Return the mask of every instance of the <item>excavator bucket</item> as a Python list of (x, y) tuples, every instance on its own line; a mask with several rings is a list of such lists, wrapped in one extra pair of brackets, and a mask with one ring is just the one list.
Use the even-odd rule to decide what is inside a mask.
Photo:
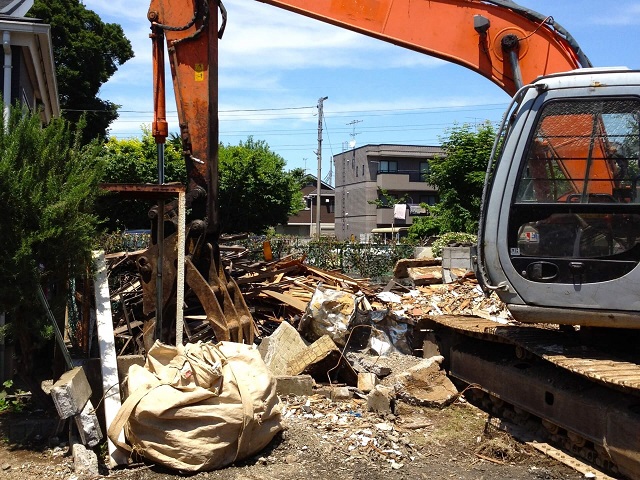
[[(202, 318), (216, 340), (252, 344), (257, 331), (254, 321), (235, 280), (220, 266), (215, 264), (212, 245), (205, 245), (203, 256), (187, 255), (185, 262), (185, 277), (186, 303), (192, 303), (193, 309), (203, 309), (203, 315), (192, 315), (191, 318)], [(162, 278), (163, 290), (162, 298), (163, 326), (160, 340), (173, 343), (175, 322), (177, 281), (177, 264), (176, 233), (164, 239)], [(137, 260), (143, 289), (143, 310), (146, 316), (156, 311), (157, 293), (156, 281), (157, 273), (158, 246), (157, 241)], [(185, 325), (187, 340), (195, 340), (187, 321)], [(209, 339), (205, 336), (197, 339)]]

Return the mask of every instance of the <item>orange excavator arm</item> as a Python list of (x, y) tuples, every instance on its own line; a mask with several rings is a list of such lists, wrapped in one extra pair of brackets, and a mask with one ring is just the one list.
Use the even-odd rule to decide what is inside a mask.
[[(234, 281), (221, 267), (218, 241), (220, 232), (218, 208), (218, 38), (218, 9), (222, 15), (224, 29), (226, 13), (221, 0), (151, 0), (148, 13), (153, 49), (154, 115), (152, 132), (158, 146), (158, 157), (162, 160), (168, 131), (165, 96), (165, 46), (168, 52), (188, 180), (186, 202), (194, 220), (188, 225), (186, 282), (196, 293), (219, 340), (252, 341), (255, 325)], [(490, 79), (510, 94), (540, 75), (569, 70), (591, 65), (570, 35), (549, 17), (545, 17), (506, 0), (262, 0), (266, 3), (465, 66)], [(148, 277), (144, 282), (146, 311), (152, 311), (151, 299), (156, 298), (157, 332), (162, 331), (162, 313), (173, 301), (173, 270), (177, 263), (173, 241), (164, 242), (164, 225), (175, 207), (160, 202), (152, 217), (157, 219), (157, 234), (141, 267)], [(163, 183), (163, 166), (159, 161), (159, 183)], [(168, 269), (165, 283), (163, 273), (165, 262)]]
[[(218, 71), (218, 4), (209, 0), (151, 0), (148, 17), (151, 24), (151, 35), (153, 51), (154, 119), (152, 126), (152, 134), (159, 145), (164, 144), (168, 134), (165, 97), (165, 66), (164, 61), (165, 41), (172, 75), (181, 138), (189, 182), (187, 197), (187, 207), (198, 209), (193, 215), (205, 220), (205, 227), (215, 247), (219, 233), (217, 200), (218, 180)], [(223, 9), (223, 20), (226, 15)]]
[(265, 3), (316, 19), (464, 66), (488, 78), (512, 96), (522, 84), (529, 83), (538, 76), (592, 66), (570, 35), (550, 17), (546, 17), (507, 0), (323, 0), (258, 0)]
[[(265, 3), (348, 29), (467, 67), (488, 78), (512, 96), (522, 84), (528, 83), (541, 75), (570, 70), (591, 65), (569, 33), (551, 19), (507, 0), (259, 0)], [(219, 232), (217, 207), (218, 87), (218, 9), (222, 11), (223, 27), (227, 16), (221, 2), (209, 0), (151, 0), (148, 15), (151, 26), (154, 55), (154, 117), (152, 132), (159, 146), (163, 145), (168, 134), (165, 103), (164, 57), (165, 42), (170, 64), (189, 183), (186, 204), (194, 210), (194, 216), (205, 220), (203, 226), (215, 246)]]

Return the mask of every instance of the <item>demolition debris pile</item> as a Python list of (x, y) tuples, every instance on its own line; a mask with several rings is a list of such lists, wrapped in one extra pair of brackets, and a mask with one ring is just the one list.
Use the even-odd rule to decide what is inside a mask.
[[(399, 402), (413, 406), (443, 408), (459, 398), (459, 392), (441, 368), (443, 356), (424, 347), (425, 320), (442, 315), (476, 315), (504, 323), (512, 320), (496, 296), (485, 297), (471, 274), (464, 269), (443, 269), (437, 260), (401, 260), (396, 266), (393, 278), (385, 286), (308, 265), (303, 259), (288, 257), (277, 261), (248, 263), (238, 248), (231, 248), (233, 258), (225, 258), (227, 269), (241, 290), (254, 320), (258, 356), (265, 369), (259, 378), (272, 377), (256, 395), (254, 406), (277, 394), (281, 401), (259, 415), (268, 414), (273, 424), (264, 435), (266, 443), (281, 428), (279, 424), (300, 417), (312, 420), (318, 429), (335, 433), (348, 423), (340, 442), (353, 455), (377, 455), (396, 469), (417, 455), (404, 439), (407, 431), (425, 426), (406, 424), (396, 416)], [(263, 448), (265, 443), (246, 448), (242, 431), (232, 433), (227, 422), (208, 424), (212, 438), (225, 434), (232, 450), (217, 454), (205, 442), (196, 459), (177, 452), (195, 452), (194, 439), (171, 434), (172, 425), (188, 411), (211, 411), (211, 418), (223, 418), (215, 412), (231, 408), (225, 386), (255, 384), (256, 367), (233, 369), (223, 354), (193, 354), (200, 344), (224, 349), (224, 342), (217, 347), (208, 341), (217, 340), (205, 314), (188, 306), (195, 292), (185, 291), (185, 321), (186, 347), (175, 348), (154, 342), (154, 319), (144, 315), (141, 280), (134, 269), (139, 252), (106, 255), (115, 350), (120, 358), (134, 359), (129, 370), (146, 374), (143, 391), (124, 385), (124, 404), (112, 424), (106, 423), (113, 444), (141, 453), (148, 459), (173, 468), (196, 471), (219, 468)], [(60, 418), (74, 417), (84, 445), (91, 448), (103, 435), (96, 419), (81, 421), (84, 409), (95, 415), (82, 369), (76, 369), (53, 391), (63, 391)], [(356, 428), (363, 411), (372, 413), (379, 421)], [(163, 396), (175, 398), (172, 408), (161, 405)], [(245, 400), (237, 402), (240, 416), (248, 407)], [(170, 389), (175, 395), (152, 393), (159, 388)], [(330, 413), (327, 405), (337, 402), (342, 406)], [(206, 388), (202, 389), (202, 371), (207, 375)], [(119, 432), (124, 429), (129, 445), (125, 444)], [(163, 351), (172, 348), (170, 356)], [(248, 350), (242, 355), (252, 357)]]
[[(373, 284), (367, 279), (355, 279), (335, 271), (328, 271), (306, 264), (303, 259), (288, 257), (272, 262), (246, 262), (238, 251), (233, 250), (234, 259), (228, 261), (231, 274), (239, 286), (252, 314), (259, 333), (258, 341), (270, 336), (283, 321), (293, 326), (309, 340), (315, 341), (321, 337), (320, 333), (331, 333), (332, 340), (344, 346), (345, 334), (357, 325), (368, 324), (374, 336), (384, 333), (392, 336), (388, 351), (398, 350), (406, 354), (416, 353), (407, 341), (413, 329), (422, 319), (439, 315), (475, 315), (505, 323), (513, 319), (496, 295), (485, 297), (471, 273), (460, 269), (445, 270), (444, 278), (453, 277), (455, 281), (443, 284), (443, 270), (438, 260), (401, 260), (396, 266), (393, 279), (385, 286)], [(141, 251), (107, 255), (114, 320), (114, 332), (119, 348), (119, 355), (145, 353), (153, 343), (152, 319), (147, 319), (142, 313), (142, 289), (139, 278), (135, 273), (135, 261)], [(199, 312), (185, 311), (185, 329), (189, 343), (213, 338), (213, 331)], [(373, 340), (374, 348), (389, 344)], [(336, 301), (341, 307), (340, 313), (335, 308)], [(324, 311), (328, 304), (333, 311)], [(188, 304), (189, 292), (185, 294)]]

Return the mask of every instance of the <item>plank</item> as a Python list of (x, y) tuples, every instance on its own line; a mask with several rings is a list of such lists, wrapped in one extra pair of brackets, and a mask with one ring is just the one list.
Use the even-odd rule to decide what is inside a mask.
[[(96, 270), (94, 278), (97, 328), (103, 386), (103, 392), (105, 416), (105, 424), (108, 429), (121, 406), (121, 402), (116, 355), (110, 297), (104, 251), (93, 251), (93, 258)], [(128, 455), (107, 438), (108, 446), (110, 468), (128, 463)], [(120, 432), (120, 440), (124, 443), (124, 432)]]
[(252, 276), (246, 277), (241, 277), (236, 279), (236, 283), (239, 285), (244, 284), (257, 282), (266, 279), (274, 277), (280, 273), (287, 273), (295, 270), (299, 267), (294, 265), (280, 269), (271, 271), (266, 271)]
[(137, 327), (139, 327), (143, 325), (143, 321), (139, 321), (135, 320), (137, 321), (130, 322), (130, 326), (131, 331), (130, 332), (129, 329), (129, 325), (125, 325), (118, 327), (116, 327), (113, 331), (114, 335), (119, 335), (129, 331), (130, 334), (132, 334), (132, 330)]
[(308, 303), (300, 300), (290, 295), (277, 292), (269, 290), (264, 290), (261, 292), (284, 303), (301, 312), (303, 312), (306, 310)]

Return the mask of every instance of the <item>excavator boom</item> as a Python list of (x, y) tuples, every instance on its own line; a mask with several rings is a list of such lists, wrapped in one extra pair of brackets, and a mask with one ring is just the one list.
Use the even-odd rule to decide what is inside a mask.
[[(222, 3), (209, 0), (151, 0), (148, 14), (154, 55), (154, 118), (152, 129), (161, 159), (168, 132), (165, 101), (164, 55), (166, 47), (171, 71), (188, 180), (187, 205), (193, 219), (188, 228), (187, 253), (187, 282), (206, 308), (208, 321), (214, 325), (219, 339), (252, 340), (254, 326), (236, 285), (223, 270), (219, 255), (218, 174), (218, 38), (219, 9), (225, 26), (226, 13)], [(266, 3), (464, 66), (490, 79), (511, 95), (540, 76), (591, 66), (590, 62), (570, 35), (550, 17), (546, 17), (506, 0), (261, 0)], [(161, 272), (167, 262), (167, 280), (163, 288), (164, 310), (172, 303), (173, 253), (168, 249), (167, 259), (155, 266), (151, 254), (143, 257), (147, 274)], [(162, 204), (150, 215), (158, 220), (154, 248), (163, 250), (164, 223), (168, 223), (169, 235), (176, 230), (171, 228), (172, 207), (165, 208)], [(609, 183), (601, 182), (601, 190), (613, 185), (609, 171), (611, 162), (602, 161), (603, 153), (598, 162), (594, 156), (590, 169), (609, 179)], [(150, 299), (159, 297), (156, 286), (150, 280), (146, 284), (146, 312), (154, 310)], [(559, 170), (572, 177), (580, 167), (565, 159), (558, 159)], [(558, 152), (567, 151), (555, 139), (548, 142)], [(575, 178), (571, 183), (577, 188), (585, 182)]]
[(512, 96), (522, 84), (530, 83), (538, 76), (592, 66), (589, 61), (569, 34), (550, 17), (546, 17), (506, 0), (481, 1), (477, 0), (444, 0), (440, 1), (414, 0), (258, 0), (265, 3), (316, 19), (464, 66), (488, 78)]

